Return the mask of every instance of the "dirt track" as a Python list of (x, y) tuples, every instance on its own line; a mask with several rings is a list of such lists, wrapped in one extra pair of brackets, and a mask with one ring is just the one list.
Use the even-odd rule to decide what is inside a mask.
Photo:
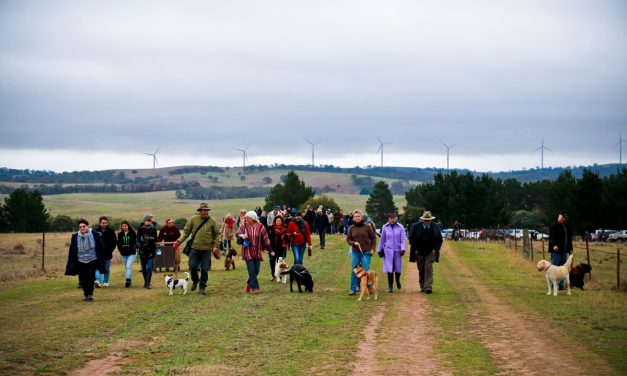
[[(436, 269), (435, 279), (446, 278), (455, 291), (468, 303), (465, 308), (473, 329), (471, 333), (488, 351), (499, 370), (499, 374), (510, 375), (543, 375), (549, 373), (575, 375), (589, 375), (592, 369), (595, 375), (611, 375), (612, 371), (608, 364), (581, 346), (562, 335), (562, 328), (556, 327), (554, 322), (533, 313), (522, 313), (514, 310), (478, 279), (473, 276), (473, 271), (467, 266), (445, 245), (442, 250), (443, 256), (447, 258), (451, 266)], [(452, 374), (442, 366), (443, 362), (434, 352), (434, 339), (445, 329), (437, 327), (432, 317), (429, 297), (418, 292), (417, 272), (414, 264), (406, 263), (405, 270), (407, 277), (403, 292), (396, 294), (390, 303), (373, 316), (364, 333), (365, 338), (359, 347), (358, 358), (353, 369), (355, 375), (374, 375), (387, 374), (410, 375), (441, 375)], [(380, 330), (384, 319), (386, 331)], [(422, 320), (410, 320), (421, 316)], [(424, 321), (431, 325), (422, 325)]]

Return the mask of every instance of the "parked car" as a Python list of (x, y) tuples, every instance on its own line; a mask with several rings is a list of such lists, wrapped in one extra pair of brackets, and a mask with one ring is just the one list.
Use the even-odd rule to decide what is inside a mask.
[(529, 230), (529, 235), (530, 239), (537, 241), (541, 241), (543, 239), (548, 240), (549, 236), (538, 231), (534, 230)]
[(522, 239), (523, 235), (523, 230), (521, 229), (509, 229), (507, 232), (507, 237), (511, 238)]
[(612, 233), (608, 235), (607, 240), (607, 241), (612, 242), (623, 242), (627, 241), (627, 230), (621, 230)]
[(450, 229), (445, 229), (442, 231), (442, 235), (443, 239), (452, 239), (453, 231), (453, 229), (449, 228)]

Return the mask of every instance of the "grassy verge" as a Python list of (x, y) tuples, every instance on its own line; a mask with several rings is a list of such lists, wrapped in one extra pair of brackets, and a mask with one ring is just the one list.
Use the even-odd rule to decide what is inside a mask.
[(156, 374), (184, 373), (198, 369), (217, 367), (231, 374), (292, 374), (300, 372), (347, 374), (364, 326), (376, 305), (360, 305), (346, 294), (350, 269), (344, 238), (329, 236), (327, 250), (314, 250), (314, 256), (304, 260), (314, 275), (316, 285), (313, 294), (289, 293), (289, 286), (270, 282), (268, 261), (263, 261), (260, 276), (262, 294), (255, 296), (243, 292), (246, 274), (243, 262), (238, 259), (236, 271), (224, 271), (219, 262), (215, 262), (209, 277), (208, 297), (192, 293), (187, 296), (167, 296), (162, 273), (153, 275), (153, 290), (141, 289), (141, 274), (136, 270), (134, 274), (134, 288), (123, 288), (123, 272), (120, 266), (113, 267), (111, 282), (114, 286), (95, 290), (95, 303), (83, 303), (74, 277), (59, 277), (6, 284), (0, 293), (0, 312), (4, 318), (0, 324), (3, 340), (0, 345), (0, 374), (58, 374), (77, 368), (90, 359), (102, 358), (113, 352), (120, 352), (134, 361), (123, 366), (123, 372), (140, 373), (146, 370)]
[(562, 292), (556, 297), (546, 297), (546, 281), (543, 273), (538, 273), (532, 263), (508, 250), (501, 244), (451, 242), (453, 249), (468, 266), (477, 272), (473, 274), (489, 287), (502, 299), (520, 312), (533, 312), (555, 321), (555, 326), (564, 328), (565, 335), (571, 337), (573, 342), (581, 344), (597, 355), (605, 359), (616, 370), (617, 374), (627, 374), (627, 358), (624, 353), (627, 346), (627, 298), (624, 293), (605, 290), (573, 290), (571, 297)]
[(452, 285), (464, 287), (466, 285), (458, 281), (463, 278), (451, 265), (444, 256), (439, 264), (434, 264), (434, 293), (429, 298), (431, 302), (432, 314), (437, 325), (444, 329), (437, 339), (436, 352), (444, 357), (446, 366), (453, 370), (455, 374), (474, 375), (489, 375), (498, 373), (498, 369), (492, 360), (488, 351), (481, 342), (472, 332), (472, 327), (468, 317), (468, 307), (475, 301), (476, 295), (472, 289), (468, 288), (458, 292), (453, 289)]

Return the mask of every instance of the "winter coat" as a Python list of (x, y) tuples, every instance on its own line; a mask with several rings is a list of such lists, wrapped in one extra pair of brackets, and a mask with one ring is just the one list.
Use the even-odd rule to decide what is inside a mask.
[[(303, 219), (305, 227), (305, 234), (299, 231), (299, 228), (296, 220), (291, 221), (288, 226), (288, 235), (290, 236), (292, 245), (301, 245), (307, 243), (310, 247), (312, 244), (311, 235), (309, 226), (307, 222)], [(295, 232), (298, 235), (294, 235)]]
[(137, 242), (139, 246), (139, 253), (140, 257), (147, 258), (154, 258), (156, 254), (157, 230), (153, 227), (147, 229), (143, 226), (138, 229), (137, 235)]
[[(221, 240), (220, 230), (213, 218), (209, 218), (208, 220), (197, 233), (194, 239), (192, 246), (193, 249), (202, 251), (211, 250), (214, 248), (219, 248)], [(177, 241), (180, 245), (197, 230), (205, 219), (200, 214), (196, 214), (188, 221), (181, 236)]]
[(389, 222), (383, 226), (381, 230), (381, 235), (378, 248), (378, 254), (384, 256), (383, 265), (383, 271), (387, 273), (397, 272), (401, 272), (402, 263), (401, 259), (406, 249), (406, 240), (405, 231), (402, 225), (397, 222), (392, 226)]
[(573, 248), (572, 239), (572, 229), (566, 223), (562, 224), (557, 221), (551, 225), (549, 232), (548, 252), (556, 252), (552, 249), (557, 245), (558, 249), (556, 253), (560, 254), (564, 254), (565, 252), (572, 253)]
[(246, 261), (254, 259), (263, 260), (263, 250), (266, 250), (269, 254), (273, 252), (268, 235), (264, 227), (261, 223), (257, 222), (252, 225), (245, 221), (240, 226), (236, 232), (236, 237), (239, 237), (239, 235), (244, 234), (247, 236), (248, 246), (242, 244), (242, 259)]
[[(415, 223), (412, 227), (409, 237), (410, 246), (410, 262), (415, 262), (417, 259), (417, 255), (425, 256), (434, 251), (436, 252), (436, 260), (439, 260), (439, 253), (443, 241), (442, 236), (437, 226), (431, 223), (428, 229), (425, 229), (422, 223)], [(424, 236), (432, 235), (429, 241), (425, 242)], [(432, 233), (427, 235), (426, 231), (431, 231)]]
[[(72, 234), (70, 246), (68, 252), (68, 259), (67, 261), (65, 275), (71, 275), (73, 276), (78, 274), (77, 266), (79, 262), (78, 259), (78, 233)], [(105, 266), (104, 251), (104, 244), (101, 234), (95, 231), (92, 231), (95, 243), (95, 248), (97, 260), (97, 269), (100, 273), (104, 274), (108, 273)]]
[(117, 243), (117, 237), (115, 231), (110, 227), (105, 228), (104, 230), (98, 226), (91, 230), (100, 234), (103, 241), (104, 247), (103, 253), (105, 260), (111, 260), (114, 249), (115, 250)]

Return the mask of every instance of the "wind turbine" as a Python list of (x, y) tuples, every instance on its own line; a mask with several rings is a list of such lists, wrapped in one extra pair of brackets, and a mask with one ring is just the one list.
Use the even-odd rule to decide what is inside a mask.
[(627, 142), (627, 140), (622, 138), (622, 134), (620, 132), (619, 135), (619, 141), (614, 145), (614, 149), (617, 146), (619, 146), (619, 165), (622, 165), (622, 144), (623, 142)]
[(441, 142), (444, 147), (446, 148), (447, 152), (447, 172), (451, 170), (449, 170), (449, 165), (450, 149), (457, 145), (457, 144), (448, 145), (443, 142)]
[(383, 145), (391, 143), (389, 142), (383, 142), (378, 136), (377, 138), (380, 144), (378, 151), (377, 149), (377, 154), (381, 153), (381, 167), (383, 167)]
[(248, 148), (253, 144), (249, 144), (246, 148), (242, 149), (234, 148), (234, 149), (239, 151), (243, 153), (243, 169), (242, 173), (245, 174), (245, 170), (246, 162), (248, 159), (246, 151), (248, 150)]
[(543, 162), (544, 154), (544, 150), (547, 150), (551, 152), (553, 151), (544, 146), (544, 137), (542, 137), (542, 142), (541, 146), (535, 149), (535, 151), (540, 150), (541, 150), (541, 169), (545, 168), (544, 167)]
[(157, 158), (156, 156), (159, 150), (160, 150), (160, 146), (153, 152), (155, 153), (143, 153), (143, 154), (152, 156), (153, 158), (153, 169), (155, 169), (158, 164)]
[(315, 145), (319, 144), (321, 142), (320, 140), (316, 142), (312, 142), (307, 139), (304, 140), (309, 143), (312, 147), (312, 161), (311, 166), (313, 167), (315, 166), (314, 161), (314, 155)]

